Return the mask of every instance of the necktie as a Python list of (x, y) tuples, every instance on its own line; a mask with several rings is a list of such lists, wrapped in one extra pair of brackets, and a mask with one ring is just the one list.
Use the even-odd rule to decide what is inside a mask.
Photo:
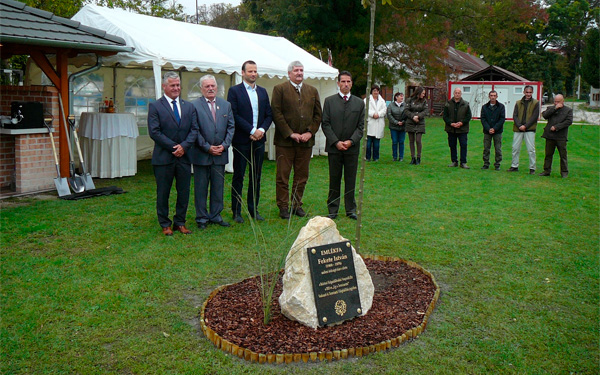
[(210, 102), (211, 106), (211, 111), (213, 118), (213, 119), (216, 123), (216, 115), (215, 102), (214, 100)]
[(343, 97), (344, 101), (347, 101), (348, 99), (348, 98), (345, 94)]
[(174, 100), (172, 101), (174, 114), (176, 120), (179, 125), (181, 120), (176, 100)]

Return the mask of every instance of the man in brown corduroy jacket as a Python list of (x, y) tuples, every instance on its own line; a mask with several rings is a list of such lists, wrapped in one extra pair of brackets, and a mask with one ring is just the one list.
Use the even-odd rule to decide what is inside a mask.
[[(322, 110), (319, 95), (317, 89), (303, 82), (304, 76), (304, 66), (298, 61), (294, 61), (288, 65), (289, 81), (278, 85), (274, 87), (271, 104), (275, 129), (274, 143), (276, 147), (276, 198), (281, 218), (288, 219), (291, 213), (301, 217), (307, 216), (302, 207), (302, 199), (309, 173), (309, 166), (315, 134), (318, 130), (321, 122)], [(290, 206), (289, 178), (293, 167), (294, 173)]]

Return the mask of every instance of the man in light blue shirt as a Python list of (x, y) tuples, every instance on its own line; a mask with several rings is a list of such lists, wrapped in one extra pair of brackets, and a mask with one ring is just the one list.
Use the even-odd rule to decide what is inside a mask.
[(233, 165), (234, 171), (231, 190), (233, 219), (237, 223), (243, 223), (242, 210), (242, 197), (244, 177), (247, 165), (250, 165), (246, 207), (250, 216), (257, 220), (264, 220), (258, 211), (260, 192), (260, 181), (265, 149), (264, 143), (266, 139), (265, 134), (272, 122), (272, 113), (267, 90), (255, 84), (258, 77), (257, 66), (254, 61), (249, 60), (243, 63), (241, 73), (243, 82), (230, 88), (227, 99), (231, 104), (235, 122), (235, 131), (232, 143), (234, 156)]

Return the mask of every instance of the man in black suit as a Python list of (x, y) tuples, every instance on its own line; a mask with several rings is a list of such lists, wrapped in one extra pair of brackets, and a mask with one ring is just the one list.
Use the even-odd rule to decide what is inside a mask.
[(340, 204), (341, 179), (343, 172), (345, 189), (344, 198), (346, 215), (352, 219), (357, 220), (356, 209), (355, 188), (358, 165), (358, 158), (360, 150), (360, 141), (363, 135), (364, 125), (364, 113), (365, 105), (364, 101), (350, 93), (352, 85), (352, 75), (347, 71), (342, 71), (338, 76), (339, 93), (325, 99), (322, 120), (322, 128), (326, 138), (326, 149), (328, 153), (329, 171), (329, 192), (327, 201), (329, 217), (333, 219), (337, 217)]
[(255, 83), (258, 76), (256, 63), (250, 60), (243, 63), (241, 73), (243, 82), (230, 88), (228, 94), (227, 100), (231, 105), (235, 121), (235, 132), (233, 138), (233, 175), (231, 192), (233, 217), (235, 222), (240, 223), (244, 222), (241, 209), (244, 177), (247, 164), (250, 164), (249, 179), (247, 198), (247, 208), (250, 216), (258, 220), (264, 220), (258, 211), (262, 165), (264, 158), (266, 133), (272, 122), (272, 113), (267, 91)]
[[(179, 99), (181, 89), (179, 75), (175, 72), (168, 72), (164, 74), (162, 85), (165, 94), (154, 103), (150, 103), (148, 111), (148, 131), (155, 144), (152, 156), (152, 163), (157, 186), (157, 200), (156, 204), (158, 220), (164, 235), (172, 236), (174, 230), (186, 234), (192, 233), (185, 226), (186, 216), (189, 199), (191, 172), (189, 153), (192, 148), (198, 134), (198, 125), (197, 114), (192, 104)], [(173, 221), (169, 220), (169, 197), (173, 180), (175, 178), (177, 194), (176, 211)]]
[[(217, 97), (217, 83), (215, 77), (211, 75), (206, 75), (200, 78), (201, 89), (203, 96), (192, 102), (198, 115), (199, 131), (196, 143), (191, 157), (194, 168), (196, 221), (200, 229), (205, 229), (210, 222), (228, 228), (230, 224), (222, 219), (225, 166), (228, 162), (228, 148), (231, 144), (234, 131), (234, 119), (230, 104), (226, 100)], [(210, 211), (207, 211), (207, 202), (209, 186), (210, 184)]]

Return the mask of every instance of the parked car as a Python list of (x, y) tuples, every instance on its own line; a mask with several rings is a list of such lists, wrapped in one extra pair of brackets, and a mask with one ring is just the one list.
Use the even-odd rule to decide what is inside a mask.
[[(549, 100), (548, 96), (548, 92), (547, 92), (543, 94), (542, 99), (542, 105), (547, 103)], [(552, 93), (551, 95), (552, 95), (550, 99), (550, 100), (554, 100), (553, 99), (556, 94)]]

